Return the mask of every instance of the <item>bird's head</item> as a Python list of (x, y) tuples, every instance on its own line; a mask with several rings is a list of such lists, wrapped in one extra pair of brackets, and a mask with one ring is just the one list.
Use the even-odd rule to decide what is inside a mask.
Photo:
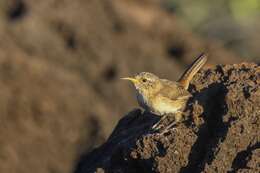
[(132, 82), (137, 90), (141, 93), (146, 93), (144, 92), (150, 91), (156, 88), (158, 88), (159, 83), (159, 77), (151, 73), (147, 72), (142, 72), (132, 77), (128, 77), (122, 78), (120, 79), (127, 80), (128, 80)]

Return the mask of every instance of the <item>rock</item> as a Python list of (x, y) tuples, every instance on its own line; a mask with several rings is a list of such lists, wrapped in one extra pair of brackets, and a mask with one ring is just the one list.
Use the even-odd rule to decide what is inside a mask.
[[(82, 157), (75, 172), (75, 173), (100, 172), (115, 172), (119, 173), (142, 172), (178, 172), (182, 173), (195, 172), (259, 172), (260, 128), (260, 70), (259, 65), (244, 63), (243, 64), (225, 65), (219, 65), (213, 68), (204, 70), (196, 75), (190, 86), (190, 91), (193, 95), (184, 113), (188, 115), (186, 120), (179, 124), (167, 133), (162, 134), (150, 131), (151, 127), (159, 118), (147, 112), (142, 113), (139, 109), (130, 112), (120, 120), (110, 137), (103, 145)], [(162, 123), (166, 126), (170, 118)]]

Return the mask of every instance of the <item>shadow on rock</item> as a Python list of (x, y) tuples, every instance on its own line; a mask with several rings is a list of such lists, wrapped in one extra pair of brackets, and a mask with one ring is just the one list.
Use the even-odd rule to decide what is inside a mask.
[[(146, 112), (142, 113), (140, 109), (135, 109), (129, 113), (120, 120), (112, 133), (105, 144), (104, 144), (97, 149), (94, 149), (92, 152), (84, 154), (79, 160), (78, 164), (75, 169), (74, 173), (93, 172), (98, 168), (101, 168), (105, 170), (112, 169), (116, 169), (115, 165), (125, 165), (125, 159), (128, 158), (127, 154), (124, 148), (131, 148), (132, 145), (134, 145), (136, 139), (143, 135), (150, 133), (150, 129), (153, 124), (160, 118), (152, 114)], [(128, 164), (129, 168), (131, 166)], [(102, 162), (99, 161), (102, 160)]]

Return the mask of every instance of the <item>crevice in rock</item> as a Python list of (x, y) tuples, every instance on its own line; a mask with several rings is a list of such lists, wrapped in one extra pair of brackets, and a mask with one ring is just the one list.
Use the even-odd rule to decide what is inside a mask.
[(117, 71), (116, 67), (111, 65), (112, 66), (109, 66), (103, 73), (103, 77), (106, 79), (104, 80), (110, 81), (116, 78), (118, 72)]
[(234, 173), (238, 171), (240, 169), (250, 169), (247, 167), (247, 163), (251, 160), (252, 154), (253, 151), (260, 148), (260, 142), (257, 142), (257, 143), (251, 146), (250, 144), (246, 149), (246, 150), (241, 151), (238, 153), (237, 154), (232, 163), (231, 169), (232, 170), (227, 173)]
[(180, 44), (173, 44), (167, 47), (167, 52), (169, 56), (169, 58), (171, 58), (178, 61), (180, 63), (184, 62), (183, 61), (183, 59), (185, 52), (184, 46), (183, 46)]
[(117, 14), (117, 13), (113, 4), (113, 2), (106, 0), (105, 0), (103, 4), (104, 5), (104, 9), (107, 14), (107, 16), (111, 16), (109, 17), (111, 24), (112, 22), (112, 28), (115, 32), (120, 33), (124, 32), (125, 28), (123, 23), (122, 22), (122, 21), (119, 16), (121, 15)]
[(10, 4), (9, 7), (7, 11), (7, 16), (9, 20), (10, 21), (12, 22), (22, 18), (23, 17), (24, 17), (27, 12), (27, 7), (24, 1), (22, 0), (13, 0), (9, 2), (11, 3)]
[(57, 31), (61, 36), (64, 41), (65, 46), (70, 49), (73, 50), (75, 50), (78, 46), (77, 40), (76, 37), (76, 33), (67, 25), (63, 23), (59, 23), (59, 21), (56, 25), (56, 29)]
[[(211, 163), (213, 159), (214, 152), (220, 140), (224, 140), (226, 136), (228, 129), (228, 123), (224, 123), (222, 118), (227, 113), (227, 107), (225, 103), (225, 97), (227, 93), (227, 89), (223, 84), (219, 83), (214, 83), (209, 86), (203, 90), (197, 95), (195, 93), (195, 99), (198, 99), (199, 104), (203, 105), (204, 109), (203, 118), (204, 116), (205, 123), (201, 125), (197, 134), (198, 137), (191, 150), (189, 157), (189, 161), (187, 166), (182, 168), (179, 173), (195, 172), (195, 173), (203, 171), (204, 167), (206, 163)], [(214, 99), (215, 100), (209, 100), (207, 99)]]

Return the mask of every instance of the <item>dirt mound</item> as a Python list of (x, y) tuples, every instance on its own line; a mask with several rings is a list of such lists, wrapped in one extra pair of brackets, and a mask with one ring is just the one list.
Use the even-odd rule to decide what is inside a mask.
[(32, 0), (0, 0), (0, 96), (0, 172), (37, 172), (41, 173), (54, 172), (69, 173), (73, 167), (80, 152), (87, 151), (105, 141), (111, 132), (116, 122), (124, 112), (136, 105), (131, 87), (127, 84), (118, 80), (121, 76), (127, 76), (142, 71), (149, 71), (172, 80), (177, 79), (186, 65), (190, 63), (194, 57), (204, 51), (210, 52), (211, 63), (231, 63), (239, 61), (237, 57), (217, 44), (208, 42), (199, 38), (183, 27), (175, 16), (162, 10), (157, 0), (137, 0), (133, 1), (123, 0), (91, 0), (87, 1), (53, 0), (36, 1)]
[[(105, 144), (83, 157), (77, 167), (76, 173), (95, 172), (182, 172), (259, 172), (260, 136), (259, 137), (260, 123), (260, 69), (258, 65), (254, 64), (234, 64), (236, 65), (217, 66), (214, 68), (205, 70), (195, 76), (191, 86), (191, 92), (193, 96), (188, 105), (185, 112), (188, 115), (185, 121), (169, 132), (162, 135), (158, 133), (153, 133), (149, 130), (158, 118), (151, 114), (147, 113), (143, 113), (139, 110), (134, 110), (121, 119), (110, 137)], [(166, 124), (169, 123), (169, 119), (162, 123)]]

